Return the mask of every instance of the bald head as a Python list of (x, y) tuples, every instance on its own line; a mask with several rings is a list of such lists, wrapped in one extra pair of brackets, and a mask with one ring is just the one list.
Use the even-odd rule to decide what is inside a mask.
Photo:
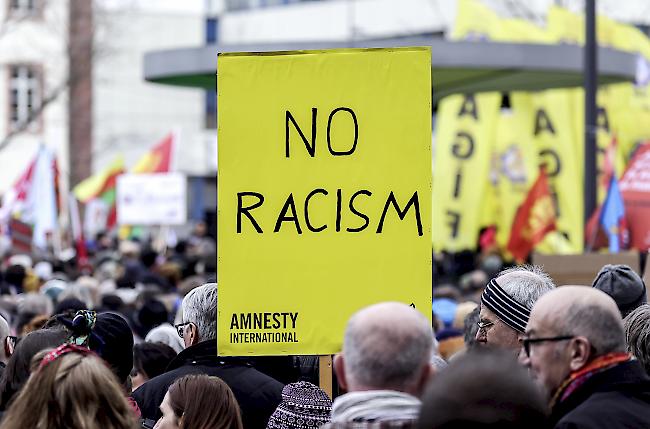
[(531, 320), (543, 320), (551, 328), (565, 335), (582, 336), (586, 337), (594, 348), (596, 356), (614, 352), (625, 352), (625, 338), (622, 318), (614, 300), (606, 294), (596, 289), (583, 286), (563, 286), (544, 295), (536, 303), (531, 314)]
[(432, 352), (433, 336), (429, 321), (419, 312), (405, 304), (390, 302), (373, 305), (365, 308), (352, 316), (347, 325), (344, 340), (343, 350), (345, 373), (350, 390), (357, 388), (361, 390), (382, 389), (405, 391), (412, 391), (414, 385), (420, 382), (423, 370), (428, 367)]

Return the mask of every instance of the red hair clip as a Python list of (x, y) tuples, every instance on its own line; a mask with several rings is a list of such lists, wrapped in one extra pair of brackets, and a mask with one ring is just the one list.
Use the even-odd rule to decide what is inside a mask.
[(39, 368), (40, 369), (55, 361), (55, 360), (64, 355), (70, 353), (78, 353), (84, 355), (94, 355), (94, 353), (89, 349), (85, 347), (79, 346), (75, 344), (66, 343), (49, 352), (42, 360), (40, 363)]

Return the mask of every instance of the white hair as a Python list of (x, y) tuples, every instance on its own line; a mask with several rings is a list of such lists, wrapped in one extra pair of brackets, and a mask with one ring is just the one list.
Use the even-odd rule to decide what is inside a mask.
[(364, 311), (383, 304), (365, 308), (351, 317), (348, 323), (344, 338), (344, 354), (346, 371), (353, 380), (367, 387), (405, 391), (418, 381), (424, 367), (430, 363), (433, 344), (433, 333), (428, 320), (420, 313), (408, 307), (399, 309), (402, 317), (396, 322), (396, 314), (391, 312), (394, 308), (381, 308), (386, 311), (385, 317), (377, 317), (378, 310), (374, 310), (373, 318), (364, 317)]
[(204, 341), (216, 339), (217, 309), (217, 283), (207, 283), (190, 291), (184, 298), (182, 302), (183, 322), (193, 322), (197, 327), (199, 335), (199, 341)]
[(532, 265), (522, 265), (502, 270), (496, 278), (507, 277), (507, 279), (497, 280), (500, 287), (512, 298), (519, 303), (531, 310), (538, 299), (544, 294), (551, 291), (556, 287), (552, 279), (540, 266)]

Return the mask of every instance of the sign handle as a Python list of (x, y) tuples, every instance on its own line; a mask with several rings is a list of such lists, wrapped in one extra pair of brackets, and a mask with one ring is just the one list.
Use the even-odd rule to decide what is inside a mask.
[(318, 357), (319, 359), (319, 386), (322, 390), (326, 392), (330, 398), (333, 398), (333, 392), (332, 355), (322, 355)]

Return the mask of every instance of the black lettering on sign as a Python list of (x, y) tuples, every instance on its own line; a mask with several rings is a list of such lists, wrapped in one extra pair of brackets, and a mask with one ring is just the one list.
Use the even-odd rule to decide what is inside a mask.
[(285, 136), (286, 144), (285, 149), (286, 153), (286, 157), (289, 158), (290, 154), (290, 137), (289, 139), (290, 131), (289, 122), (291, 122), (303, 141), (310, 156), (313, 157), (315, 156), (316, 143), (316, 128), (317, 108), (312, 108), (311, 137), (311, 145), (303, 133), (290, 111), (286, 109), (285, 120)]
[(456, 138), (452, 146), (452, 154), (456, 157), (460, 159), (469, 159), (473, 154), (475, 145), (473, 137), (468, 133), (464, 131), (458, 131), (456, 137)]
[(239, 327), (237, 315), (236, 313), (233, 313), (231, 319), (230, 329), (239, 329)]
[(562, 163), (558, 153), (554, 150), (549, 148), (550, 149), (544, 149), (539, 152), (539, 155), (541, 159), (540, 166), (545, 167), (546, 175), (550, 178), (558, 176), (562, 170)]
[[(237, 195), (238, 199), (237, 218), (237, 233), (241, 233), (241, 215), (244, 214), (251, 222), (258, 233), (263, 233), (262, 229), (250, 213), (250, 211), (261, 206), (264, 201), (263, 195), (255, 192), (239, 192)], [(257, 202), (249, 206), (245, 207), (243, 205), (243, 197), (247, 196), (252, 196), (257, 198), (259, 200)]]
[(560, 209), (560, 205), (559, 196), (557, 192), (557, 190), (554, 184), (550, 183), (549, 186), (549, 191), (554, 207), (557, 218), (560, 218), (562, 214)]
[[(302, 234), (302, 230), (301, 230), (297, 215), (296, 210), (294, 199), (292, 194), (290, 193), (282, 208), (275, 225), (274, 231), (275, 233), (279, 232), (282, 222), (288, 222), (293, 221), (297, 230), (298, 234)], [(291, 216), (287, 216), (287, 211), (291, 209)]]
[(360, 212), (353, 206), (355, 198), (359, 195), (363, 195), (370, 196), (373, 194), (367, 190), (360, 190), (355, 192), (350, 199), (349, 204), (350, 211), (359, 217), (364, 219), (364, 223), (361, 227), (355, 228), (349, 228), (345, 229), (349, 232), (360, 232), (364, 230), (369, 224), (369, 217), (366, 215)]
[[(332, 111), (329, 116), (327, 126), (327, 142), (330, 153), (335, 156), (341, 156), (348, 155), (352, 154), (355, 150), (357, 145), (358, 137), (358, 124), (356, 116), (354, 112), (350, 108), (344, 107), (339, 107)], [(353, 143), (350, 149), (346, 151), (335, 151), (332, 147), (330, 134), (332, 121), (334, 116), (338, 112), (348, 112), (353, 120), (354, 126), (354, 136)]]
[(310, 221), (308, 212), (309, 208), (309, 202), (312, 197), (316, 194), (328, 195), (328, 192), (324, 189), (319, 188), (314, 190), (309, 193), (305, 200), (304, 209), (305, 222), (308, 229), (313, 232), (319, 232), (327, 228), (327, 225), (325, 224), (317, 228), (313, 227)]
[(460, 213), (455, 212), (447, 209), (447, 213), (446, 213), (449, 218), (448, 225), (450, 227), (451, 231), (451, 238), (455, 239), (456, 238), (458, 237), (459, 228), (461, 217)]
[(472, 116), (476, 120), (478, 120), (478, 111), (475, 98), (473, 94), (467, 94), (464, 98), (461, 107), (457, 116), (459, 118), (463, 116), (468, 115)]
[(601, 106), (598, 106), (597, 111), (597, 127), (602, 129), (606, 131), (606, 132), (610, 132), (610, 127), (608, 117), (608, 113), (606, 108)]
[(454, 191), (453, 196), (455, 199), (459, 198), (462, 179), (462, 169), (459, 167), (456, 174), (455, 179)]
[(555, 131), (552, 123), (549, 116), (544, 109), (541, 108), (536, 111), (535, 122), (534, 135), (536, 136), (542, 132), (547, 131), (554, 135), (555, 135)]
[(337, 198), (336, 213), (336, 217), (335, 228), (336, 232), (340, 232), (341, 230), (341, 221), (342, 199), (342, 191), (341, 189), (337, 189)]
[(419, 204), (418, 195), (416, 191), (406, 205), (404, 210), (400, 210), (399, 206), (396, 200), (394, 193), (391, 191), (383, 210), (378, 226), (376, 233), (381, 233), (383, 229), (383, 226), (386, 214), (390, 204), (394, 207), (401, 221), (404, 219), (410, 207), (413, 205), (417, 224), (418, 236), (422, 236), (423, 235)]

